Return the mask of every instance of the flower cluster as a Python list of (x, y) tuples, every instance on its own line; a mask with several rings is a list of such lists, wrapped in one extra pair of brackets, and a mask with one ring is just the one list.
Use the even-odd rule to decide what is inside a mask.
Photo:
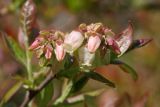
[(65, 55), (65, 51), (63, 46), (64, 40), (64, 33), (59, 31), (51, 30), (43, 30), (41, 31), (40, 31), (39, 35), (31, 45), (29, 48), (30, 50), (34, 50), (37, 54), (37, 57), (40, 58), (41, 56), (45, 56), (46, 59), (51, 59), (53, 52), (54, 50), (57, 60), (59, 61), (63, 60), (63, 59)]
[(113, 32), (107, 27), (106, 27), (101, 23), (95, 23), (93, 24), (88, 25), (84, 24), (80, 24), (77, 30), (73, 30), (72, 32), (68, 33), (64, 33), (60, 31), (52, 30), (46, 30), (40, 31), (39, 35), (31, 45), (29, 49), (32, 50), (36, 51), (38, 58), (39, 58), (43, 55), (44, 55), (46, 59), (51, 59), (53, 52), (54, 52), (56, 57), (58, 61), (62, 61), (64, 58), (66, 53), (69, 53), (70, 55), (74, 55), (74, 52), (78, 50), (79, 61), (81, 65), (84, 65), (91, 66), (95, 56), (95, 54), (98, 49), (101, 50), (106, 51), (106, 49), (110, 49), (116, 54), (120, 56), (121, 55), (125, 53), (131, 44), (132, 42), (132, 35), (133, 29), (132, 31), (132, 26), (130, 25), (123, 31), (119, 34), (117, 35)]

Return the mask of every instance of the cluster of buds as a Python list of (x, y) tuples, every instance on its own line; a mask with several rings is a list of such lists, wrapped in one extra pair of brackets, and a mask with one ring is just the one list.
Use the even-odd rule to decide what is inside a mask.
[(53, 52), (55, 52), (56, 57), (58, 61), (64, 60), (63, 59), (65, 55), (65, 51), (63, 46), (64, 40), (64, 33), (60, 31), (50, 30), (43, 30), (41, 31), (40, 31), (39, 35), (31, 45), (29, 48), (30, 50), (34, 50), (36, 53), (38, 58), (45, 56), (46, 59), (51, 59)]
[(117, 35), (111, 31), (112, 30), (106, 27), (101, 23), (96, 23), (88, 25), (84, 24), (80, 24), (77, 30), (73, 30), (72, 32), (68, 33), (64, 33), (59, 31), (53, 30), (48, 30), (40, 31), (40, 33), (39, 35), (31, 45), (30, 48), (30, 50), (35, 50), (38, 55), (36, 56), (40, 57), (43, 55), (44, 55), (46, 59), (51, 59), (51, 57), (54, 51), (56, 57), (58, 61), (62, 61), (64, 58), (66, 53), (69, 53), (70, 55), (74, 55), (74, 53), (77, 49), (78, 51), (79, 61), (81, 65), (91, 66), (93, 61), (95, 57), (95, 54), (98, 49), (101, 50), (105, 51), (108, 49), (110, 49), (118, 55), (116, 56), (120, 55), (119, 56), (125, 53), (131, 44), (132, 42), (132, 35), (133, 29), (132, 31), (132, 26), (130, 25), (121, 33)]
[(84, 34), (87, 41), (87, 42), (86, 46), (89, 52), (91, 53), (95, 53), (96, 51), (100, 46), (101, 45), (103, 46), (101, 47), (106, 47), (108, 45), (114, 48), (112, 49), (119, 54), (120, 52), (119, 47), (118, 49), (118, 45), (114, 39), (114, 35), (116, 35), (111, 31), (112, 30), (102, 25), (104, 24), (101, 23), (94, 23), (96, 24), (91, 24), (87, 26), (86, 24), (82, 24), (79, 26), (80, 32), (81, 30)]

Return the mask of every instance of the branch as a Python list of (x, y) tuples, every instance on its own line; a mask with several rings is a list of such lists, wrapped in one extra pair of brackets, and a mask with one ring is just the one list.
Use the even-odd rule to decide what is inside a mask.
[(29, 90), (27, 91), (24, 99), (21, 105), (19, 106), (22, 107), (26, 107), (29, 102), (43, 89), (45, 87), (55, 78), (55, 73), (54, 75), (52, 71), (51, 70), (49, 74), (44, 81), (34, 90)]

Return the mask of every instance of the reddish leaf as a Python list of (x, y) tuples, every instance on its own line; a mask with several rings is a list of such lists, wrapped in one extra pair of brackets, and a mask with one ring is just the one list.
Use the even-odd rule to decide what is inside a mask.
[(31, 27), (32, 29), (35, 23), (35, 20), (36, 8), (34, 3), (33, 0), (26, 0), (26, 1), (23, 6), (22, 9), (21, 15), (22, 14), (21, 18), (23, 30), (25, 29), (27, 31), (23, 31), (29, 35), (31, 32)]
[(142, 47), (146, 45), (153, 40), (151, 39), (137, 39), (139, 40), (134, 40), (130, 47), (127, 51), (127, 52), (133, 50), (133, 49)]
[(107, 43), (112, 49), (116, 54), (121, 54), (121, 53), (120, 49), (118, 45), (114, 39), (115, 38), (107, 37), (106, 40)]
[(133, 38), (132, 36), (133, 32), (133, 30), (131, 24), (129, 24), (127, 28), (123, 31), (122, 32), (122, 33), (115, 38), (118, 45), (120, 49), (121, 53), (119, 56), (120, 56), (126, 52), (130, 46), (132, 42)]

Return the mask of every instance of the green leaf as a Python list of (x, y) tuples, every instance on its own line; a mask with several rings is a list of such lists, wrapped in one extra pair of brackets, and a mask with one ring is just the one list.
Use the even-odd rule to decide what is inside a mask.
[(39, 65), (40, 67), (44, 67), (47, 66), (48, 62), (48, 61), (43, 55), (40, 59), (39, 57)]
[(7, 35), (3, 33), (2, 33), (4, 40), (6, 44), (10, 51), (16, 59), (24, 65), (26, 65), (26, 58), (25, 53), (14, 39)]
[(65, 69), (61, 70), (57, 73), (57, 77), (63, 77), (61, 76), (69, 78), (74, 77), (77, 73), (78, 71), (79, 73), (79, 67), (73, 67), (69, 69)]
[(88, 81), (89, 79), (86, 75), (82, 75), (82, 76), (78, 78), (79, 79), (75, 81), (73, 86), (72, 89), (72, 93), (74, 93), (80, 91)]
[(96, 67), (104, 65), (99, 51), (97, 51), (95, 55), (95, 58), (93, 62), (93, 66)]
[(62, 89), (62, 93), (60, 97), (56, 99), (54, 103), (52, 104), (56, 106), (58, 106), (56, 105), (62, 104), (67, 97), (67, 95), (68, 97), (70, 93), (73, 85), (73, 81), (71, 80), (65, 79)]
[(101, 56), (99, 51), (96, 52), (95, 58), (93, 62), (93, 66), (96, 67), (102, 66), (105, 65), (110, 64), (111, 61), (117, 58), (117, 54), (115, 54), (112, 50), (108, 49), (107, 48), (106, 52), (102, 58), (102, 54)]
[(19, 81), (15, 83), (7, 92), (2, 99), (2, 102), (1, 100), (0, 105), (4, 104), (5, 103), (10, 100), (11, 97), (19, 90), (22, 85), (23, 82), (21, 81)]
[(46, 107), (48, 104), (52, 99), (54, 91), (54, 87), (53, 82), (50, 82), (40, 93), (36, 96), (37, 106), (40, 107)]
[(123, 71), (128, 73), (131, 74), (132, 78), (135, 80), (137, 80), (138, 76), (135, 70), (127, 64), (123, 62), (118, 60), (115, 60), (111, 63), (117, 65), (123, 70)]
[(110, 63), (118, 57), (118, 55), (112, 51), (110, 51)]
[(111, 52), (108, 48), (105, 54), (103, 59), (102, 57), (102, 59), (104, 64), (109, 64), (111, 59)]
[(84, 107), (97, 107), (96, 100), (95, 102), (95, 97), (86, 95), (85, 98), (85, 104), (86, 106)]
[(67, 53), (65, 57), (64, 61), (65, 59), (64, 68), (67, 69), (73, 66), (73, 65), (75, 58), (74, 57), (68, 54)]
[(85, 72), (85, 73), (88, 77), (101, 82), (104, 83), (109, 86), (114, 87), (115, 87), (115, 84), (113, 83), (112, 82), (101, 75), (93, 71), (89, 71), (91, 72)]
[(105, 88), (100, 88), (102, 89), (99, 89), (91, 91), (79, 93), (78, 95), (72, 96), (67, 98), (66, 101), (69, 103), (67, 104), (72, 104), (79, 103), (85, 100), (85, 96), (89, 96), (93, 97), (100, 96), (98, 95), (103, 94), (101, 93), (105, 91)]

